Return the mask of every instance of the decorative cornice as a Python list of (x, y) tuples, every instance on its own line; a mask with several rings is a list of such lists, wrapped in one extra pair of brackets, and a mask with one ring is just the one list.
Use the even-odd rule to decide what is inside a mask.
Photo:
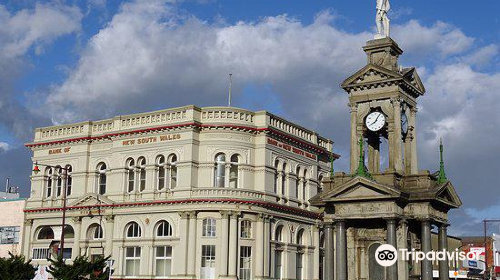
[[(212, 203), (229, 203), (251, 205), (262, 207), (271, 210), (284, 213), (298, 215), (313, 219), (321, 219), (322, 215), (316, 212), (304, 210), (284, 205), (269, 202), (254, 200), (232, 199), (186, 199), (182, 200), (155, 201), (145, 202), (124, 203), (108, 204), (103, 204), (98, 207), (103, 208), (119, 208), (148, 206), (163, 205), (189, 204)], [(24, 212), (27, 213), (54, 212), (58, 212), (63, 210), (61, 206), (54, 208), (47, 208), (25, 209)], [(89, 206), (72, 206), (66, 207), (66, 211), (97, 208), (98, 206), (93, 205)], [(189, 215), (189, 212), (180, 212), (181, 218), (183, 214)]]
[(112, 138), (126, 135), (137, 134), (142, 134), (151, 132), (155, 132), (180, 128), (185, 128), (214, 129), (220, 128), (234, 130), (239, 130), (247, 132), (256, 133), (262, 132), (269, 133), (274, 136), (284, 139), (289, 142), (303, 146), (319, 154), (329, 153), (326, 149), (316, 144), (310, 143), (297, 137), (278, 130), (272, 127), (260, 128), (247, 126), (218, 124), (210, 125), (202, 125), (196, 122), (166, 126), (162, 126), (144, 129), (125, 131), (116, 133), (106, 134), (98, 136), (93, 136), (73, 138), (45, 142), (31, 143), (24, 144), (26, 147), (31, 148), (46, 146), (58, 145), (70, 143), (83, 142), (91, 143), (91, 142), (99, 140), (112, 140)]

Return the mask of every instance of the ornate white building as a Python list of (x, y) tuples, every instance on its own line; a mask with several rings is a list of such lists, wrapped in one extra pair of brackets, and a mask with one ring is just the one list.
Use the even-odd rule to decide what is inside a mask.
[(34, 142), (26, 144), (33, 152), (33, 161), (42, 164), (66, 167), (71, 171), (66, 178), (57, 168), (46, 168), (32, 175), (31, 197), (26, 202), (23, 253), (39, 264), (46, 264), (50, 246), (60, 241), (64, 191), (65, 185), (67, 194), (65, 246), (64, 256), (74, 258), (79, 255), (111, 255), (115, 261), (113, 279), (321, 279), (320, 211), (307, 202), (320, 191), (322, 177), (329, 176), (332, 153), (332, 142), (311, 131), (264, 111), (255, 112), (229, 107), (198, 108), (193, 105), (154, 112), (116, 117), (111, 119), (36, 129)]

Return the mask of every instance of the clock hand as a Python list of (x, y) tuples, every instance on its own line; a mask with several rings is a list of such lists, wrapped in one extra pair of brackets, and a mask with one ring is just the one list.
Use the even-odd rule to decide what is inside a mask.
[(381, 115), (378, 115), (374, 122), (373, 121), (372, 125), (375, 124), (380, 116)]

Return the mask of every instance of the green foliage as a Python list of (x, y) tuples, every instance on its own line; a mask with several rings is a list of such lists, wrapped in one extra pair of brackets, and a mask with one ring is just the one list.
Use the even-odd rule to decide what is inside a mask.
[(51, 264), (48, 269), (48, 272), (51, 273), (54, 278), (58, 280), (81, 280), (85, 279), (98, 280), (108, 280), (109, 269), (105, 269), (106, 265), (106, 261), (110, 258), (109, 257), (105, 258), (99, 257), (93, 261), (91, 261), (85, 256), (79, 256), (73, 260), (72, 264), (69, 264), (63, 260), (61, 255), (55, 260), (49, 260)]
[(36, 268), (31, 265), (31, 260), (26, 261), (25, 256), (15, 256), (9, 252), (9, 258), (0, 258), (0, 280), (32, 280), (35, 276)]

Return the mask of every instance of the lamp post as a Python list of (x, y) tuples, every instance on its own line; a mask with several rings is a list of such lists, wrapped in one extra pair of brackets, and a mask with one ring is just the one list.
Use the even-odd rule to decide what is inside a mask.
[(64, 170), (63, 179), (63, 204), (62, 209), (63, 213), (62, 218), (61, 241), (60, 246), (60, 253), (64, 261), (64, 242), (65, 236), (66, 208), (66, 201), (67, 181), (69, 169), (66, 167), (48, 165), (35, 162), (35, 167), (34, 165), (33, 171), (35, 175), (39, 173), (41, 171), (40, 170), (39, 166), (43, 166), (56, 169), (56, 168), (59, 169), (59, 174), (61, 170)]

